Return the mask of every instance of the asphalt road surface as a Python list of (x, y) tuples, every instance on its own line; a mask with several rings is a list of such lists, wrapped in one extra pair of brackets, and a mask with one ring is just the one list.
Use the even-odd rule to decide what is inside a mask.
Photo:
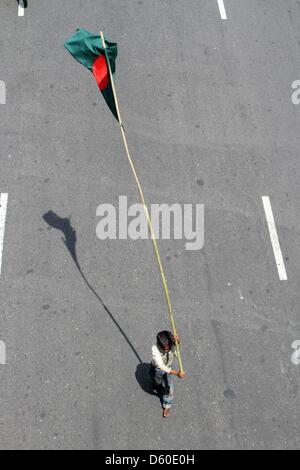
[[(0, 365), (0, 449), (297, 449), (300, 444), (299, 360), (296, 349), (300, 336), (300, 229), (299, 144), (300, 106), (292, 103), (292, 84), (300, 78), (300, 2), (295, 0), (223, 0), (227, 18), (218, 0), (28, 0), (27, 9), (18, 8), (16, 0), (0, 0), (0, 76), (2, 92), (6, 86), (6, 104), (0, 104), (0, 194), (8, 194), (7, 212), (1, 217), (0, 239), (4, 235), (0, 296), (0, 339), (6, 347), (6, 364)], [(205, 245), (201, 251), (185, 251), (184, 239), (159, 242), (171, 292), (187, 378), (176, 383), (175, 404), (170, 418), (163, 421), (158, 397), (147, 393), (147, 369), (156, 332), (169, 327), (166, 306), (151, 241), (110, 240), (101, 242), (96, 236), (96, 209), (100, 203), (118, 204), (119, 195), (127, 195), (131, 205), (140, 201), (126, 158), (118, 126), (106, 106), (91, 75), (68, 54), (62, 44), (80, 26), (96, 33), (102, 29), (120, 45), (117, 66), (117, 89), (129, 143), (149, 203), (205, 203)], [(262, 199), (263, 195), (270, 199), (287, 280), (280, 279)]]

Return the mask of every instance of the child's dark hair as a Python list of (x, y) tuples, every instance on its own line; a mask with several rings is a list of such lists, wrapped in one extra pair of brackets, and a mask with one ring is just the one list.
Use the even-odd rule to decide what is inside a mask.
[(174, 343), (173, 342), (173, 336), (171, 332), (167, 331), (161, 331), (157, 336), (157, 341), (158, 345), (162, 348), (168, 347), (171, 349)]

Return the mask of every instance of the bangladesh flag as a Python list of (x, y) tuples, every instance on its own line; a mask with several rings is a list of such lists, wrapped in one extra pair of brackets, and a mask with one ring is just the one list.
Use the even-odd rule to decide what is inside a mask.
[(118, 119), (117, 111), (108, 69), (108, 60), (110, 64), (113, 76), (115, 75), (116, 65), (115, 65), (118, 52), (117, 44), (112, 42), (105, 36), (106, 50), (103, 46), (100, 34), (97, 35), (89, 32), (83, 29), (78, 29), (72, 37), (66, 41), (64, 45), (74, 58), (92, 72), (95, 78), (101, 92), (114, 116)]

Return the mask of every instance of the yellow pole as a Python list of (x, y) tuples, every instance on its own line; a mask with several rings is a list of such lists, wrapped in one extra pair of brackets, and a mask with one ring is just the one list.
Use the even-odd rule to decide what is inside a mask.
[[(138, 187), (143, 206), (146, 216), (157, 260), (163, 285), (164, 290), (166, 297), (168, 309), (168, 312), (174, 336), (177, 336), (177, 332), (173, 313), (173, 309), (170, 295), (165, 274), (154, 231), (149, 213), (148, 208), (146, 204), (144, 195), (142, 187), (140, 182), (132, 159), (129, 150), (126, 137), (125, 131), (123, 125), (115, 86), (112, 72), (109, 60), (106, 53), (107, 63), (117, 112), (119, 122), (122, 136), (127, 156), (129, 162), (136, 182)], [(180, 348), (178, 343), (176, 340), (176, 345), (178, 361), (179, 365), (181, 371), (183, 371), (182, 361), (181, 357)], [(103, 48), (106, 49), (106, 45), (104, 35), (101, 30), (100, 34), (102, 42)]]

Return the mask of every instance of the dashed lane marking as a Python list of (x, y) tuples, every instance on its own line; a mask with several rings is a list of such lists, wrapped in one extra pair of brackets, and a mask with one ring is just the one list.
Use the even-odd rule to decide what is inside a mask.
[(273, 213), (269, 197), (264, 195), (262, 198), (265, 212), (269, 230), (272, 245), (279, 276), (281, 281), (285, 281), (288, 279), (284, 263), (281, 249), (277, 232)]
[(6, 103), (6, 85), (4, 81), (0, 80), (0, 104), (1, 104), (5, 105)]
[(227, 20), (227, 15), (224, 3), (224, 0), (218, 0), (218, 4), (220, 12), (221, 18), (223, 20)]
[(0, 197), (0, 274), (1, 276), (2, 268), (2, 262), (3, 248), (4, 242), (5, 226), (7, 209), (8, 199), (8, 194), (4, 193), (2, 193)]
[(0, 365), (5, 365), (6, 363), (6, 347), (5, 342), (1, 340), (0, 343)]

